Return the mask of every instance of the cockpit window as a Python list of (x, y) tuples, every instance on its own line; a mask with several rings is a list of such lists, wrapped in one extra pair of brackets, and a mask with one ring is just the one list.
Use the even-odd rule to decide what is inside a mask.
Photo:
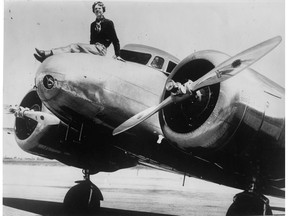
[(124, 50), (120, 50), (120, 55), (124, 60), (133, 62), (141, 64), (146, 65), (150, 59), (152, 55), (147, 53), (143, 53), (132, 51)]
[(162, 57), (156, 56), (155, 57), (151, 63), (151, 66), (157, 69), (162, 69), (164, 63), (164, 59)]
[(169, 73), (175, 68), (177, 64), (173, 62), (169, 61), (167, 69), (167, 73), (168, 71)]

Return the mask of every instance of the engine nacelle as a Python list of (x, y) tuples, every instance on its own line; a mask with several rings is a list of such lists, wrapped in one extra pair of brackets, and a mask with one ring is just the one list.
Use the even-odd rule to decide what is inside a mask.
[[(61, 146), (51, 146), (51, 143), (55, 145), (55, 143), (59, 143), (60, 138), (59, 129), (58, 131), (59, 125), (53, 125), (45, 124), (45, 120), (41, 123), (27, 117), (22, 118), (16, 117), (15, 124), (15, 138), (17, 143), (23, 150), (32, 154), (43, 156), (47, 158), (57, 158), (57, 156), (62, 154), (60, 147)], [(20, 104), (21, 107), (28, 108), (31, 110), (44, 112), (45, 113), (50, 113), (45, 106), (44, 107), (36, 91), (33, 89), (27, 93), (23, 99)], [(50, 143), (48, 146), (47, 143)]]
[[(65, 164), (84, 169), (89, 169), (91, 174), (101, 171), (111, 172), (123, 168), (131, 167), (136, 165), (135, 159), (129, 157), (122, 151), (109, 144), (109, 139), (100, 141), (99, 145), (95, 144), (95, 140), (100, 136), (98, 133), (97, 128), (87, 122), (83, 123), (74, 121), (68, 125), (61, 121), (50, 112), (42, 103), (35, 88), (27, 93), (20, 104), (20, 107), (28, 108), (29, 115), (33, 116), (33, 111), (30, 110), (38, 111), (36, 118), (29, 118), (26, 113), (15, 118), (15, 138), (18, 145), (25, 151), (29, 153), (51, 159), (55, 159)], [(118, 157), (109, 157), (105, 154), (110, 151), (112, 156), (114, 153)], [(38, 116), (39, 112), (42, 114)], [(41, 120), (37, 119), (39, 117)]]
[[(170, 105), (161, 111), (159, 115), (162, 130), (166, 138), (183, 150), (189, 151), (193, 148), (199, 147), (213, 149), (218, 149), (224, 146), (229, 142), (237, 140), (244, 143), (255, 142), (260, 137), (270, 143), (276, 143), (278, 147), (284, 148), (284, 131), (285, 123), (284, 119), (285, 115), (284, 104), (284, 89), (255, 71), (251, 69), (247, 69), (238, 75), (223, 82), (210, 86), (198, 90), (196, 100), (192, 98), (179, 103)], [(201, 77), (215, 67), (230, 57), (217, 51), (200, 51), (192, 54), (179, 63), (170, 75), (169, 78), (177, 82), (184, 83), (189, 79), (194, 81)], [(171, 94), (164, 89), (162, 97), (163, 100)]]

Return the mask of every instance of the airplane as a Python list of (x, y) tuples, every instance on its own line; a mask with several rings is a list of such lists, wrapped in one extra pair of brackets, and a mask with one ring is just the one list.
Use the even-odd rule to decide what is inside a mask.
[(139, 44), (128, 44), (122, 48), (120, 54), (125, 63), (112, 58), (83, 53), (66, 53), (54, 55), (46, 59), (39, 67), (35, 76), (35, 86), (24, 97), (18, 107), (9, 107), (9, 112), (15, 115), (15, 139), (20, 148), (29, 153), (60, 162), (83, 170), (83, 179), (68, 191), (64, 199), (64, 205), (68, 211), (82, 213), (93, 212), (100, 208), (100, 202), (104, 198), (99, 188), (90, 181), (90, 176), (102, 172), (113, 172), (117, 170), (142, 165), (188, 176), (243, 190), (243, 192), (235, 195), (233, 202), (228, 210), (226, 215), (271, 215), (273, 210), (266, 195), (285, 198), (285, 89), (249, 67), (275, 48), (282, 41), (281, 37), (277, 36), (250, 48), (232, 57), (220, 51), (208, 50), (194, 52), (181, 61), (172, 55), (159, 49)]

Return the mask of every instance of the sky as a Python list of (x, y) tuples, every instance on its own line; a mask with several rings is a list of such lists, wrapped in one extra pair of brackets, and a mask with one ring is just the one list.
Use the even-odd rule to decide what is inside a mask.
[[(169, 52), (181, 60), (195, 51), (206, 50), (218, 50), (232, 56), (267, 39), (280, 35), (283, 40), (279, 46), (251, 67), (281, 85), (285, 86), (285, 13), (284, 0), (202, 0), (178, 1), (174, 0), (158, 1), (109, 1), (104, 1), (106, 8), (105, 17), (113, 20), (121, 47), (129, 43), (137, 43), (152, 46)], [(3, 104), (19, 104), (27, 91), (33, 87), (34, 75), (40, 64), (33, 56), (35, 46), (40, 49), (48, 49), (66, 45), (77, 42), (89, 43), (90, 31), (90, 23), (95, 20), (95, 16), (92, 12), (91, 6), (94, 1), (77, 1), (9, 0), (5, 0), (4, 5), (4, 50), (3, 69)], [(3, 120), (3, 127), (14, 125), (12, 120)], [(108, 50), (108, 56), (112, 56), (114, 52), (112, 44)], [(16, 151), (14, 149), (6, 148), (10, 152)], [(12, 119), (8, 117), (3, 119)]]

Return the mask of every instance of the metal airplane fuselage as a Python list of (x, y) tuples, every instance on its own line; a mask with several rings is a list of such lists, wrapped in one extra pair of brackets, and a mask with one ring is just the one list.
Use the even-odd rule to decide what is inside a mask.
[[(159, 104), (167, 78), (164, 74), (149, 67), (129, 62), (123, 62), (110, 58), (84, 54), (63, 54), (50, 57), (41, 65), (36, 75), (37, 92), (44, 104), (61, 119), (68, 123), (78, 118), (87, 119), (105, 127), (113, 129), (127, 119), (145, 109)], [(260, 133), (269, 139), (274, 148), (284, 148), (284, 90), (253, 70), (248, 69), (235, 77), (220, 84), (219, 92), (212, 111), (199, 127), (192, 130), (175, 131), (173, 127), (178, 128), (177, 124), (171, 126), (165, 122), (163, 128), (165, 136), (183, 150), (199, 147), (216, 149), (228, 143), (236, 135), (244, 142), (251, 142), (253, 136)], [(140, 136), (146, 131), (154, 136), (162, 134), (157, 114), (128, 132)], [(208, 51), (194, 54), (182, 61), (177, 67), (180, 68), (192, 60), (205, 58), (216, 65), (228, 56), (218, 52)], [(211, 92), (207, 94), (203, 96), (209, 99)], [(177, 112), (183, 112), (184, 104)], [(193, 113), (193, 105), (189, 104), (187, 108), (192, 108)], [(202, 110), (195, 110), (201, 114)], [(169, 76), (174, 77), (173, 73)]]
[[(36, 75), (36, 83), (38, 94), (45, 105), (55, 114), (61, 119), (68, 123), (78, 116), (79, 118), (83, 118), (112, 129), (122, 122), (136, 113), (155, 105), (159, 103), (165, 82), (167, 77), (158, 71), (135, 63), (128, 63), (105, 57), (85, 54), (65, 54), (61, 55), (56, 55), (49, 58), (41, 65)], [(142, 130), (158, 134), (162, 134), (157, 116), (156, 115), (140, 126)], [(50, 81), (52, 85), (48, 85), (46, 80)]]

